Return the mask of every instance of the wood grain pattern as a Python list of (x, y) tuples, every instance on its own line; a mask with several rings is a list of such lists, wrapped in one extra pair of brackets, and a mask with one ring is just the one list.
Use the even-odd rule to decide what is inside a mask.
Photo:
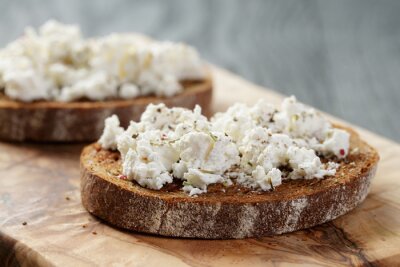
[[(0, 265), (21, 266), (91, 266), (95, 265), (110, 266), (114, 265), (147, 266), (263, 266), (267, 264), (281, 266), (288, 264), (314, 266), (320, 265), (329, 266), (370, 266), (374, 265), (393, 266), (400, 264), (400, 197), (400, 184), (398, 168), (400, 145), (359, 128), (361, 136), (380, 151), (381, 161), (369, 195), (363, 204), (348, 214), (326, 224), (311, 229), (278, 236), (255, 239), (209, 241), (211, 240), (174, 239), (127, 232), (113, 228), (89, 215), (81, 205), (79, 191), (79, 172), (78, 159), (82, 145), (45, 145), (0, 143)], [(223, 110), (229, 105), (237, 101), (253, 103), (261, 97), (276, 103), (280, 101), (281, 96), (271, 91), (265, 90), (225, 71), (214, 68), (215, 86), (214, 110)]]

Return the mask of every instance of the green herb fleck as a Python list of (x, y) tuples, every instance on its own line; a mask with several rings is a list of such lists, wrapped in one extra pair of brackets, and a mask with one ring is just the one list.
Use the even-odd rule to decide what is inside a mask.
[(215, 143), (218, 139), (217, 136), (216, 136), (211, 133), (210, 132), (210, 136), (213, 140)]

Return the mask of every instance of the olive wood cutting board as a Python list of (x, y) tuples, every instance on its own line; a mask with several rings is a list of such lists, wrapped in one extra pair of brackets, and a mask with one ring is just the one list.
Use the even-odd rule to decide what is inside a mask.
[[(95, 265), (110, 266), (220, 266), (311, 265), (337, 266), (342, 265), (361, 265), (400, 266), (400, 145), (362, 129), (356, 128), (364, 139), (379, 150), (381, 159), (376, 177), (373, 181), (370, 193), (364, 203), (349, 213), (333, 221), (310, 229), (273, 237), (237, 240), (202, 240), (167, 238), (125, 231), (111, 227), (89, 214), (81, 205), (79, 189), (79, 156), (83, 145), (45, 145), (6, 143), (0, 143), (0, 266), (91, 266)], [(215, 81), (213, 111), (223, 111), (230, 105), (238, 101), (254, 104), (259, 98), (264, 98), (274, 103), (279, 103), (283, 96), (252, 84), (224, 70), (212, 67)]]

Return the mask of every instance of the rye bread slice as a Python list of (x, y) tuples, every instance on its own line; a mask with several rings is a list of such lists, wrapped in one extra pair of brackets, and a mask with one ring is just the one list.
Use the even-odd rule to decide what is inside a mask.
[(144, 188), (136, 183), (119, 179), (121, 172), (121, 161), (119, 153), (101, 149), (100, 145), (96, 143), (85, 147), (81, 155), (81, 194), (83, 206), (92, 214), (115, 226), (126, 229), (165, 236), (212, 239), (225, 239), (267, 236), (285, 233), (314, 226), (334, 219), (350, 211), (363, 201), (367, 195), (372, 178), (376, 171), (379, 158), (377, 151), (359, 138), (354, 131), (347, 129), (351, 134), (349, 155), (345, 160), (339, 161), (340, 166), (335, 176), (323, 179), (299, 180), (285, 181), (273, 191), (262, 192), (249, 190), (243, 186), (235, 185), (228, 187), (218, 184), (209, 186), (208, 192), (192, 198), (178, 188), (182, 187), (178, 180), (159, 191)]
[(141, 97), (129, 100), (85, 101), (66, 102), (46, 101), (39, 101), (28, 103), (12, 100), (0, 94), (0, 140), (9, 141), (61, 142), (74, 142), (93, 141), (99, 139), (104, 127), (104, 120), (112, 114), (118, 115), (122, 126), (127, 127), (130, 120), (139, 120), (142, 113), (149, 103), (157, 103), (164, 102), (168, 107), (178, 106), (193, 109), (196, 104), (201, 105), (206, 115), (210, 113), (210, 107), (212, 96), (212, 80), (210, 75), (207, 79), (200, 81), (183, 81), (182, 84), (184, 88), (183, 92), (172, 97), (164, 98), (152, 96)]

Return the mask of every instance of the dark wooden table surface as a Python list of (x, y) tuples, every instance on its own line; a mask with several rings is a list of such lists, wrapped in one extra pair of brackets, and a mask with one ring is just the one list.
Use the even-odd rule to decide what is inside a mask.
[(296, 94), (300, 100), (332, 114), (396, 140), (400, 142), (400, 125), (398, 117), (400, 102), (400, 1), (348, 0), (323, 1), (309, 0), (271, 1), (257, 0), (195, 1), (197, 0), (167, 1), (163, 0), (153, 1), (144, 0), (140, 1), (117, 0), (109, 1), (54, 0), (32, 1), (14, 1), (0, 0), (0, 46), (19, 36), (26, 25), (38, 26), (49, 18), (55, 18), (64, 22), (81, 24), (86, 35), (106, 34), (115, 31), (140, 31), (160, 39), (181, 40), (196, 46), (206, 59), (232, 71), (254, 82), (287, 94)]

